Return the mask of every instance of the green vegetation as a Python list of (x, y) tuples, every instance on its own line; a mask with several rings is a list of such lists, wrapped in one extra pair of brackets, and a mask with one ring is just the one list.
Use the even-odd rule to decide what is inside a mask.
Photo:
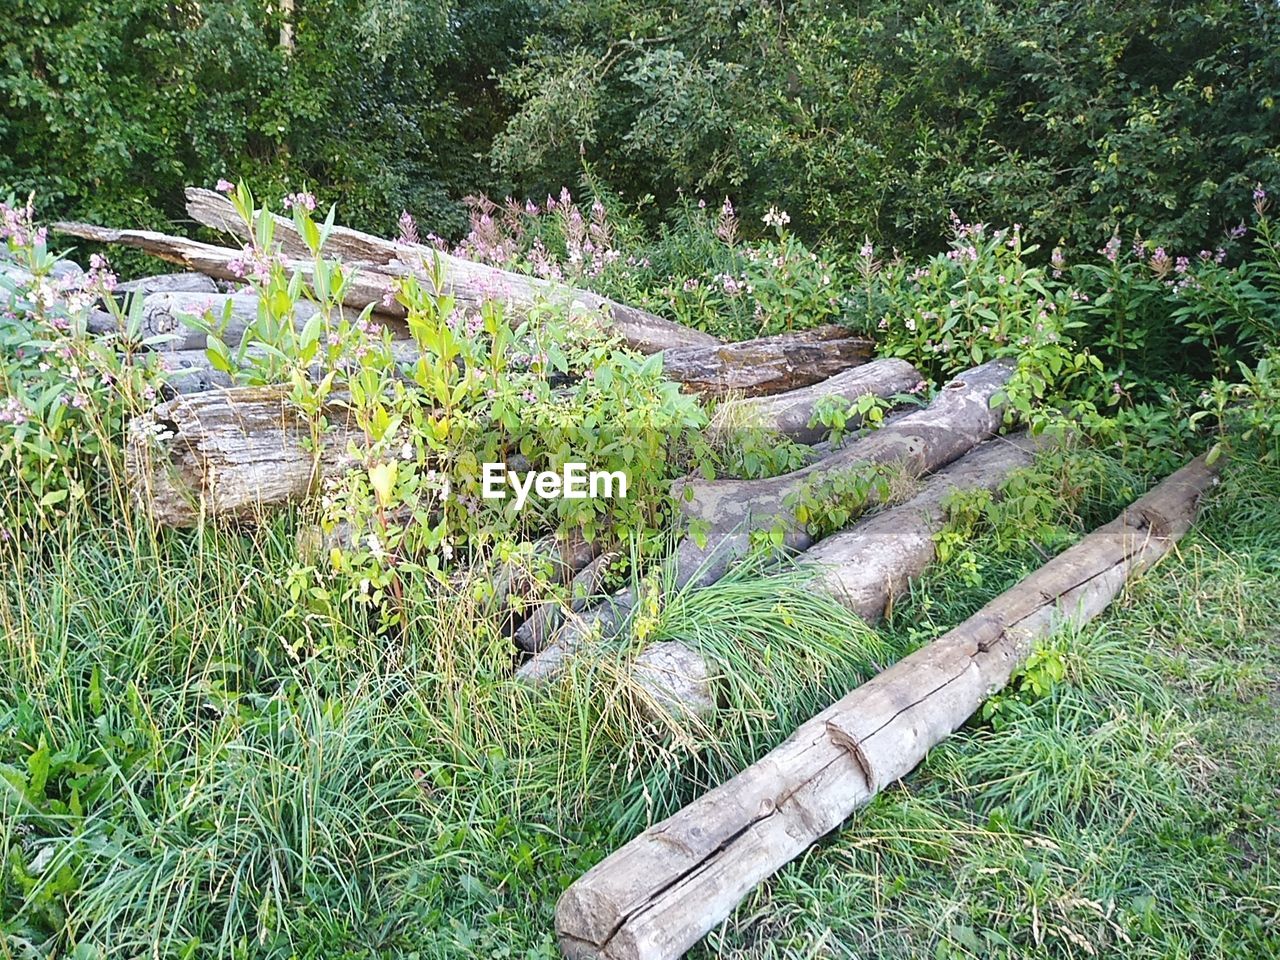
[[(1095, 624), (1041, 645), (1009, 686), (917, 770), (756, 892), (694, 955), (750, 957), (1280, 957), (1280, 699), (1280, 247), (1272, 196), (1279, 187), (1280, 9), (1273, 3), (795, 3), (580, 0), (211, 0), (14, 0), (0, 33), (0, 377), (0, 959), (553, 958), (552, 908), (563, 888), (619, 844), (764, 753), (820, 707), (973, 612), (1194, 454), (1209, 450), (1224, 472), (1197, 531)], [(732, 340), (840, 323), (923, 372), (910, 397), (820, 403), (812, 424), (844, 443), (978, 362), (1012, 360), (1008, 422), (1061, 436), (1061, 446), (990, 494), (954, 498), (934, 568), (872, 630), (772, 554), (782, 530), (757, 532), (753, 556), (710, 588), (662, 590), (679, 477), (773, 477), (809, 462), (812, 451), (677, 390), (660, 366), (548, 304), (517, 318), (495, 300), (464, 308), (447, 295), (440, 263), (395, 288), (419, 360), (404, 370), (376, 313), (340, 310), (352, 269), (326, 257), (332, 200), (352, 225), (590, 290)], [(238, 346), (211, 312), (187, 321), (208, 333), (210, 362), (242, 384), (282, 383), (317, 449), (345, 418), (347, 470), (327, 477), (319, 496), (254, 525), (158, 530), (125, 485), (123, 447), (168, 386), (141, 325), (141, 299), (117, 300), (115, 268), (136, 273), (141, 255), (84, 249), (75, 269), (35, 215), (179, 229), (187, 183), (218, 184), (254, 229), (237, 267), (262, 306)], [(564, 592), (534, 544), (584, 533), (613, 558), (603, 588), (635, 587), (631, 620), (539, 694), (513, 678), (512, 609)], [(570, 459), (629, 476), (627, 500), (550, 501), (524, 512), (477, 497), (481, 462), (502, 460), (556, 471)], [(718, 710), (708, 719), (670, 712), (629, 671), (648, 642), (687, 643), (717, 670)], [(910, 491), (892, 465), (808, 484), (787, 505), (818, 536)], [(282, 200), (311, 253), (311, 281), (287, 273), (255, 197)], [(88, 334), (93, 305), (107, 305), (118, 333)], [(531, 581), (530, 598), (504, 596), (512, 572)]]

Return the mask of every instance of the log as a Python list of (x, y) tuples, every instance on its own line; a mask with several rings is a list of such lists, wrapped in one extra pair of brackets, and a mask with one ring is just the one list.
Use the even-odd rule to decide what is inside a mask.
[(562, 604), (559, 600), (548, 600), (537, 605), (532, 612), (514, 632), (513, 639), (520, 649), (532, 652), (542, 649), (551, 633), (559, 624), (565, 612), (578, 612), (585, 608), (592, 598), (598, 595), (609, 567), (618, 560), (619, 554), (612, 552), (598, 555), (588, 563), (573, 571), (573, 576), (567, 587), (566, 603)]
[[(804, 526), (797, 521), (788, 499), (804, 489), (806, 484), (879, 464), (898, 464), (905, 475), (917, 477), (948, 464), (997, 432), (1003, 420), (1003, 406), (994, 402), (1012, 374), (1011, 364), (998, 360), (973, 369), (945, 385), (929, 407), (901, 417), (811, 465), (780, 477), (754, 481), (688, 481), (694, 499), (686, 501), (678, 490), (674, 493), (688, 519), (706, 524), (702, 546), (693, 535), (682, 538), (668, 563), (674, 587), (705, 586), (721, 578), (733, 562), (748, 553), (752, 530), (767, 529), (780, 520), (784, 526), (783, 547), (795, 551), (808, 549), (814, 541)], [(624, 622), (636, 600), (631, 590), (624, 590), (578, 617), (569, 618), (551, 643), (517, 670), (517, 677), (537, 685), (558, 677), (567, 659), (593, 634), (610, 635)]]
[[(240, 251), (152, 231), (107, 228), (84, 223), (58, 222), (51, 228), (66, 235), (103, 243), (116, 243), (135, 248), (162, 259), (217, 279), (241, 283), (243, 270), (237, 266), (246, 256)], [(356, 269), (348, 274), (343, 304), (358, 311), (372, 305), (377, 312), (396, 317), (405, 316), (404, 308), (394, 300), (394, 278), (383, 273), (361, 269), (359, 264), (352, 264)], [(286, 258), (281, 261), (287, 272), (301, 275), (309, 284), (313, 281), (314, 269), (312, 261)]]
[(137, 294), (144, 296), (159, 293), (214, 294), (221, 292), (214, 279), (201, 273), (188, 271), (155, 275), (119, 283), (114, 290), (118, 295)]
[(753, 888), (828, 833), (883, 788), (907, 775), (933, 746), (961, 726), (989, 695), (1002, 688), (1036, 643), (1064, 626), (1082, 624), (1099, 615), (1127, 583), (1164, 557), (1193, 524), (1199, 499), (1215, 478), (1202, 457), (1178, 471), (1113, 520), (1052, 560), (948, 633), (908, 656), (801, 725), (783, 744), (730, 780), (644, 832), (591, 869), (564, 892), (556, 908), (556, 931), (566, 957), (618, 960), (673, 960), (721, 922)]
[(761, 480), (688, 481), (675, 493), (688, 520), (703, 525), (704, 547), (691, 536), (682, 540), (677, 549), (675, 580), (677, 588), (693, 581), (703, 586), (721, 578), (732, 561), (746, 554), (753, 531), (770, 529), (780, 522), (784, 531), (783, 547), (794, 550), (805, 550), (814, 542), (803, 524), (796, 519), (794, 499), (810, 486), (877, 464), (897, 464), (906, 476), (917, 477), (948, 464), (997, 432), (1003, 422), (1004, 408), (998, 399), (1013, 373), (1013, 363), (999, 359), (972, 369), (943, 386), (930, 406), (900, 418), (815, 463), (779, 477)]
[[(208, 344), (206, 333), (188, 321), (193, 317), (209, 322), (205, 314), (212, 314), (211, 324), (225, 345), (232, 347), (238, 346), (250, 326), (258, 320), (260, 297), (250, 289), (230, 294), (216, 293), (160, 292), (146, 295), (142, 306), (142, 332), (145, 337), (168, 337), (164, 349), (177, 351), (188, 350), (205, 350)], [(316, 304), (303, 300), (294, 305), (294, 328), (300, 331), (319, 311)], [(408, 330), (402, 321), (380, 316), (382, 322), (390, 325), (393, 337), (402, 339), (408, 336)], [(354, 319), (354, 315), (346, 311), (348, 319)]]
[[(361, 263), (392, 276), (413, 275), (423, 279), (430, 275), (429, 267), (437, 258), (444, 269), (446, 290), (463, 304), (474, 307), (488, 299), (502, 300), (521, 315), (540, 302), (561, 305), (605, 319), (605, 327), (638, 352), (651, 353), (674, 347), (714, 346), (719, 339), (670, 321), (642, 309), (625, 305), (591, 292), (456, 257), (429, 246), (390, 241), (346, 227), (334, 226), (326, 240), (325, 255), (346, 262)], [(248, 241), (250, 228), (239, 218), (229, 198), (207, 189), (187, 188), (187, 213), (197, 222)], [(287, 256), (309, 259), (312, 255), (291, 220), (270, 213), (275, 222), (274, 235)]]
[(829, 325), (818, 328), (737, 343), (702, 347), (663, 350), (663, 371), (668, 378), (684, 384), (686, 391), (713, 397), (736, 395), (751, 397), (788, 391), (814, 384), (867, 361), (874, 347), (873, 341), (849, 336), (842, 326)]
[(354, 465), (346, 451), (354, 427), (338, 398), (324, 412), (330, 424), (313, 453), (311, 424), (292, 405), (287, 387), (241, 387), (176, 397), (131, 421), (125, 451), (126, 474), (133, 496), (162, 526), (194, 526), (202, 517), (239, 520), (258, 519), (265, 510), (306, 497), (325, 474), (340, 472)]
[[(869, 395), (888, 400), (896, 395), (909, 393), (924, 380), (915, 368), (904, 360), (893, 358), (878, 359), (807, 386), (770, 396), (758, 396), (752, 399), (726, 402), (718, 408), (711, 429), (725, 431), (746, 427), (759, 427), (779, 433), (799, 443), (812, 444), (820, 441), (826, 431), (821, 425), (810, 426), (819, 403), (829, 397), (839, 398), (850, 403)], [(848, 429), (855, 430), (861, 425), (860, 417), (849, 420)]]
[[(1047, 436), (1033, 437), (1026, 432), (987, 441), (929, 478), (912, 499), (874, 514), (822, 540), (797, 557), (797, 564), (816, 568), (811, 590), (829, 595), (868, 623), (876, 622), (936, 558), (936, 535), (943, 529), (947, 518), (946, 504), (954, 493), (984, 490), (995, 493), (1014, 471), (1031, 465), (1037, 452), (1052, 442)], [(648, 648), (640, 654), (632, 668), (633, 676), (653, 699), (679, 715), (705, 715), (714, 702), (704, 688), (705, 678), (715, 673), (696, 650), (683, 649), (653, 655), (662, 661), (677, 661), (682, 669), (653, 670), (649, 667)], [(704, 684), (690, 684), (692, 677), (704, 677)]]
[[(167, 348), (177, 352), (204, 350), (208, 338), (203, 332), (183, 324), (179, 318), (183, 315), (201, 315), (209, 308), (220, 322), (227, 304), (231, 304), (232, 314), (223, 337), (225, 343), (235, 347), (257, 315), (257, 298), (252, 294), (216, 295), (158, 294), (145, 298), (143, 319), (144, 331), (148, 336), (173, 336)], [(826, 371), (830, 356), (817, 356), (810, 365), (799, 362), (793, 368), (794, 380), (778, 377), (766, 383), (753, 368), (739, 366), (742, 355), (727, 350), (725, 359), (712, 359), (693, 376), (700, 379), (714, 364), (720, 364), (719, 382), (737, 384), (755, 389), (785, 389), (787, 383), (815, 378)], [(866, 364), (866, 373), (856, 377), (838, 376), (832, 388), (842, 394), (856, 395), (874, 392), (882, 396), (892, 396), (914, 370), (902, 360), (886, 360)], [(397, 362), (412, 365), (419, 356), (402, 321), (380, 316), (379, 320), (390, 326)], [(781, 363), (790, 343), (788, 336), (733, 346), (762, 345), (756, 356), (761, 359), (763, 370), (777, 370), (769, 358)], [(800, 409), (806, 402), (811, 406), (821, 394), (825, 380), (811, 388), (783, 421), (789, 423), (801, 416)], [(298, 304), (296, 326), (301, 327), (314, 313), (314, 305)], [(665, 377), (677, 380), (690, 370), (664, 370)], [(850, 340), (830, 340), (823, 344), (835, 349)], [(202, 362), (193, 357), (183, 365), (193, 369)], [(698, 390), (700, 385), (696, 380), (685, 384), (686, 390)], [(918, 376), (910, 381), (908, 388), (918, 382)]]
[(1014, 471), (1031, 465), (1037, 452), (1052, 442), (1046, 437), (1033, 437), (1026, 433), (988, 440), (929, 478), (913, 498), (863, 519), (848, 528), (825, 538), (799, 555), (796, 562), (818, 569), (811, 589), (827, 594), (868, 622), (877, 621), (936, 558), (936, 536), (946, 524), (948, 501), (954, 493), (983, 490), (995, 493)]

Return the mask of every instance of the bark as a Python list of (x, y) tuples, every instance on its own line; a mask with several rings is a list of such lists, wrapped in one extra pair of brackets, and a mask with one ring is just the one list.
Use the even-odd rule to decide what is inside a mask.
[[(852, 402), (869, 395), (887, 400), (897, 395), (911, 392), (923, 379), (917, 370), (904, 360), (887, 358), (875, 360), (808, 386), (771, 396), (725, 403), (717, 411), (714, 427), (730, 429), (736, 426), (756, 426), (778, 432), (800, 443), (811, 444), (820, 441), (826, 431), (821, 425), (810, 426), (819, 402), (831, 396)], [(861, 426), (861, 418), (853, 417), (848, 424), (848, 430), (854, 430)]]
[(683, 383), (687, 391), (710, 397), (737, 395), (751, 397), (777, 393), (811, 385), (867, 361), (875, 345), (869, 340), (849, 336), (844, 328), (833, 324), (811, 330), (716, 346), (664, 350), (663, 370), (667, 378)]
[(126, 449), (126, 473), (134, 497), (162, 526), (193, 526), (203, 518), (245, 520), (260, 518), (266, 510), (306, 497), (323, 475), (350, 467), (346, 444), (350, 435), (347, 413), (336, 400), (325, 412), (331, 426), (313, 452), (311, 425), (288, 400), (288, 389), (273, 387), (241, 387), (173, 398), (131, 422)]
[(135, 293), (145, 296), (158, 293), (215, 294), (220, 292), (217, 283), (210, 277), (198, 272), (179, 272), (156, 275), (119, 283), (115, 289), (116, 293), (121, 295)]
[(1194, 522), (1198, 500), (1214, 480), (1213, 471), (1199, 458), (1170, 477), (1112, 521), (1051, 561), (955, 628), (858, 688), (799, 727), (787, 741), (753, 765), (622, 847), (570, 886), (557, 904), (556, 927), (561, 947), (569, 958), (669, 960), (680, 956), (723, 919), (758, 884), (840, 824), (884, 787), (907, 775), (935, 745), (963, 724), (987, 697), (1004, 686), (1036, 642), (1066, 625), (1083, 624), (1102, 612), (1130, 578), (1141, 575), (1167, 553)]
[[(390, 276), (428, 277), (435, 259), (443, 265), (446, 291), (464, 305), (477, 306), (486, 299), (502, 299), (521, 315), (540, 302), (560, 305), (604, 319), (605, 328), (618, 336), (632, 348), (645, 354), (676, 347), (712, 346), (720, 342), (711, 335), (682, 326), (644, 310), (619, 303), (590, 292), (455, 257), (431, 247), (390, 241), (341, 226), (334, 226), (327, 239), (323, 254), (346, 262), (359, 263)], [(227, 198), (210, 190), (187, 188), (187, 212), (197, 222), (248, 240), (248, 230)], [(274, 214), (274, 236), (287, 256), (309, 259), (312, 255), (291, 221)]]

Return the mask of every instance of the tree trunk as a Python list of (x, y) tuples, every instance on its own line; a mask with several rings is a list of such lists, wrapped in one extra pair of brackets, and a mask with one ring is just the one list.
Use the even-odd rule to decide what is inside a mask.
[(674, 491), (688, 520), (701, 524), (705, 546), (700, 547), (693, 537), (687, 537), (678, 545), (675, 578), (677, 587), (692, 582), (705, 585), (721, 578), (731, 562), (746, 554), (752, 532), (768, 530), (780, 523), (784, 531), (783, 546), (795, 550), (807, 549), (813, 542), (804, 525), (796, 519), (794, 499), (815, 483), (829, 481), (876, 464), (899, 464), (906, 476), (917, 477), (946, 465), (996, 433), (1003, 421), (1004, 406), (996, 401), (1013, 373), (1013, 364), (1001, 359), (973, 368), (945, 385), (928, 407), (900, 418), (807, 467), (779, 477), (761, 480), (686, 481), (686, 489)]
[(987, 697), (1004, 686), (1036, 642), (1065, 625), (1083, 624), (1102, 612), (1130, 578), (1143, 573), (1167, 553), (1194, 522), (1198, 500), (1213, 481), (1213, 471), (1199, 458), (1177, 472), (1112, 521), (1051, 561), (951, 631), (901, 661), (803, 724), (787, 741), (747, 769), (625, 845), (570, 886), (557, 905), (556, 926), (560, 944), (568, 958), (670, 960), (680, 956), (723, 919), (758, 884), (840, 824), (884, 787), (907, 775), (933, 746), (962, 725)]
[[(183, 318), (199, 318), (206, 321), (206, 313), (213, 315), (211, 324), (225, 345), (232, 347), (238, 346), (250, 326), (258, 319), (260, 297), (250, 289), (231, 294), (205, 294), (181, 292), (160, 292), (146, 295), (142, 309), (142, 332), (145, 337), (171, 337), (163, 349), (175, 351), (207, 349), (207, 336), (204, 331), (184, 322)], [(317, 305), (303, 299), (294, 306), (294, 328), (300, 331), (318, 312)], [(408, 330), (402, 321), (389, 318), (379, 318), (391, 328), (393, 338), (402, 339), (408, 336)], [(347, 313), (349, 320), (354, 315)]]
[[(867, 395), (887, 400), (897, 395), (910, 393), (923, 379), (919, 372), (903, 359), (886, 358), (875, 360), (804, 387), (765, 397), (757, 397), (739, 402), (730, 400), (717, 409), (713, 429), (731, 430), (738, 427), (760, 427), (780, 433), (800, 443), (811, 444), (819, 442), (827, 430), (820, 425), (810, 426), (819, 403), (827, 398), (837, 398), (851, 403)], [(846, 425), (852, 431), (862, 425), (861, 419), (855, 416)]]
[(158, 293), (214, 294), (221, 292), (213, 278), (197, 272), (181, 272), (156, 275), (119, 283), (114, 292), (119, 295), (136, 293), (145, 296)]
[(737, 395), (751, 397), (788, 391), (813, 384), (867, 361), (875, 344), (866, 339), (849, 337), (845, 329), (835, 324), (814, 329), (724, 345), (664, 350), (663, 369), (667, 378), (683, 383), (687, 391), (710, 397)]
[[(605, 327), (637, 351), (647, 354), (674, 347), (714, 346), (719, 340), (711, 335), (682, 326), (644, 310), (622, 304), (590, 292), (455, 257), (432, 247), (386, 240), (349, 228), (335, 225), (326, 242), (323, 255), (395, 276), (413, 275), (422, 278), (429, 276), (432, 263), (438, 259), (443, 267), (447, 293), (454, 295), (461, 304), (477, 306), (486, 299), (504, 300), (522, 315), (539, 302), (568, 306), (580, 312), (603, 317)], [(229, 199), (210, 190), (187, 188), (187, 212), (197, 222), (248, 240), (248, 227), (241, 221)], [(275, 237), (286, 255), (309, 260), (312, 254), (290, 220), (273, 214)]]
[(350, 425), (347, 411), (336, 401), (325, 411), (330, 427), (313, 452), (311, 425), (292, 405), (287, 387), (244, 387), (178, 397), (131, 421), (126, 450), (126, 474), (135, 499), (163, 526), (194, 526), (201, 518), (247, 520), (260, 518), (266, 510), (306, 497), (324, 474), (340, 472), (353, 465), (346, 451)]

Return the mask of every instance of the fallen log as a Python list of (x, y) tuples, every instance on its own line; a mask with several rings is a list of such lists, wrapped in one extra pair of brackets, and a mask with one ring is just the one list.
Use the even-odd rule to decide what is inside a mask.
[[(142, 250), (151, 255), (217, 279), (241, 283), (245, 274), (245, 252), (152, 231), (107, 228), (84, 223), (58, 222), (51, 228), (63, 234), (102, 243), (116, 243)], [(360, 264), (353, 264), (357, 269), (350, 272), (346, 280), (344, 304), (358, 311), (370, 306), (380, 313), (396, 317), (405, 316), (405, 309), (394, 300), (394, 277), (370, 270), (359, 269)], [(282, 265), (291, 274), (300, 274), (307, 283), (312, 283), (314, 268), (312, 261), (282, 258)]]
[(566, 612), (580, 612), (599, 593), (609, 568), (620, 556), (614, 552), (599, 555), (576, 571), (567, 585), (565, 603), (558, 600), (547, 600), (537, 605), (529, 616), (518, 626), (513, 635), (516, 646), (523, 650), (532, 652), (542, 649), (551, 633), (558, 626)]
[[(227, 347), (238, 346), (251, 326), (258, 320), (260, 313), (260, 297), (250, 289), (230, 294), (216, 293), (160, 292), (146, 295), (140, 316), (143, 337), (167, 337), (164, 349), (176, 351), (206, 349), (208, 342), (207, 332), (198, 325), (191, 322), (193, 318), (209, 325)], [(302, 299), (293, 308), (294, 328), (299, 331), (319, 312), (317, 305)], [(410, 334), (402, 321), (387, 317), (379, 317), (380, 321), (390, 326), (393, 338), (404, 339)], [(356, 319), (350, 311), (343, 311), (348, 319)]]
[(783, 744), (733, 778), (647, 830), (587, 872), (566, 890), (556, 908), (556, 929), (561, 948), (570, 959), (674, 960), (723, 920), (753, 888), (841, 823), (885, 786), (905, 777), (935, 745), (963, 724), (991, 694), (1003, 687), (1037, 642), (1065, 626), (1084, 624), (1101, 613), (1131, 578), (1142, 574), (1168, 553), (1194, 522), (1198, 502), (1215, 478), (1202, 457), (1175, 473), (1122, 513), (992, 601), (971, 618), (861, 686), (799, 727)]
[(157, 293), (215, 294), (221, 292), (214, 279), (199, 272), (179, 272), (155, 275), (118, 283), (114, 292), (118, 295), (135, 294), (146, 296)]
[(175, 397), (131, 421), (125, 449), (126, 476), (135, 501), (148, 510), (159, 524), (178, 527), (195, 525), (202, 517), (241, 520), (259, 518), (265, 510), (308, 496), (321, 477), (353, 466), (347, 452), (351, 426), (347, 411), (337, 399), (325, 411), (330, 429), (316, 437), (311, 425), (291, 403), (287, 387), (242, 387)]
[[(257, 299), (251, 294), (201, 296), (158, 294), (147, 298), (144, 305), (144, 330), (149, 335), (173, 337), (169, 345), (174, 352), (203, 351), (207, 338), (204, 332), (183, 323), (180, 318), (184, 314), (200, 314), (211, 308), (216, 321), (221, 322), (229, 303), (232, 311), (222, 339), (230, 346), (238, 344), (257, 314)], [(908, 364), (898, 359), (868, 363), (865, 374), (853, 379), (833, 378), (842, 381), (834, 386), (841, 394), (874, 392), (882, 396), (892, 396), (907, 377)], [(766, 384), (755, 368), (740, 366), (741, 354), (727, 351), (725, 358), (711, 360), (696, 373), (694, 382), (684, 384), (687, 391), (698, 392), (700, 379), (715, 364), (720, 364), (719, 381), (753, 389), (784, 389), (788, 380), (779, 377)], [(408, 332), (401, 321), (379, 317), (391, 327), (396, 361), (402, 364), (414, 364), (420, 354), (413, 342), (405, 338)], [(771, 358), (781, 363), (784, 353), (791, 349), (789, 335), (737, 345), (747, 347), (762, 344), (756, 354), (761, 360), (763, 369), (779, 369), (770, 366)], [(796, 360), (792, 375), (795, 380), (808, 380), (824, 374), (832, 360), (830, 355), (814, 357), (809, 364)], [(301, 327), (314, 313), (314, 305), (300, 304), (297, 309), (297, 326)], [(204, 363), (212, 367), (212, 359), (201, 360), (194, 354), (183, 362), (185, 367), (194, 369)], [(667, 370), (664, 366), (664, 376), (678, 382), (690, 370)], [(848, 338), (825, 341), (823, 346), (839, 351)], [(801, 403), (811, 403), (819, 394), (815, 393)], [(818, 390), (826, 380), (811, 389)]]
[[(896, 395), (909, 393), (923, 381), (922, 375), (910, 364), (896, 357), (875, 360), (807, 386), (770, 396), (761, 396), (741, 401), (727, 401), (717, 411), (711, 429), (728, 430), (744, 427), (759, 427), (779, 433), (799, 443), (812, 444), (821, 440), (826, 430), (821, 424), (811, 425), (819, 403), (831, 397), (851, 403), (866, 395), (888, 400)], [(846, 427), (853, 431), (862, 425), (860, 417), (853, 416)]]
[(690, 347), (663, 350), (663, 369), (666, 376), (685, 385), (686, 391), (713, 397), (736, 395), (751, 397), (788, 391), (814, 384), (867, 361), (874, 347), (873, 341), (849, 336), (842, 326), (828, 325), (813, 329), (742, 342), (704, 347)]
[[(392, 276), (412, 275), (424, 279), (431, 275), (430, 266), (437, 259), (444, 268), (445, 292), (455, 296), (460, 303), (474, 307), (489, 299), (502, 300), (522, 315), (538, 303), (561, 305), (605, 318), (605, 327), (638, 352), (651, 353), (674, 347), (712, 346), (720, 342), (717, 338), (670, 321), (642, 309), (622, 304), (591, 292), (452, 256), (433, 247), (390, 241), (346, 227), (333, 226), (326, 241), (325, 255), (345, 262), (360, 263)], [(250, 228), (241, 220), (228, 198), (210, 190), (187, 188), (187, 213), (197, 222), (248, 241)], [(274, 221), (274, 236), (287, 256), (309, 259), (312, 254), (291, 220), (270, 213)]]
[[(677, 590), (688, 584), (709, 585), (724, 576), (732, 562), (747, 555), (752, 531), (783, 524), (783, 548), (805, 551), (814, 542), (804, 525), (796, 521), (794, 498), (804, 491), (806, 485), (880, 464), (898, 464), (905, 476), (917, 477), (948, 464), (997, 432), (1003, 420), (1003, 406), (994, 402), (1013, 372), (1007, 362), (997, 361), (977, 367), (945, 385), (929, 407), (904, 416), (807, 467), (776, 478), (754, 481), (688, 481), (694, 499), (686, 500), (676, 491), (687, 519), (703, 524), (702, 539), (690, 535), (682, 538), (669, 562), (670, 578)], [(532, 683), (545, 683), (559, 675), (568, 657), (594, 634), (609, 636), (625, 621), (636, 601), (633, 591), (625, 590), (579, 616), (569, 617), (551, 643), (517, 670), (517, 677)]]
[[(1026, 433), (988, 440), (929, 478), (911, 499), (862, 519), (849, 528), (823, 539), (796, 558), (796, 563), (817, 569), (810, 590), (828, 595), (869, 623), (876, 622), (936, 558), (936, 536), (946, 524), (948, 500), (956, 493), (983, 490), (995, 493), (1014, 471), (1032, 465), (1036, 452), (1052, 442), (1044, 436), (1033, 437)], [(676, 643), (680, 650), (669, 649), (658, 658), (664, 662), (678, 662), (684, 669), (652, 670), (644, 649), (631, 669), (634, 677), (653, 699), (680, 715), (703, 715), (714, 703), (701, 684), (690, 685), (687, 677), (714, 675), (700, 653)]]
[(972, 369), (944, 385), (930, 406), (900, 418), (808, 466), (775, 478), (760, 480), (687, 481), (675, 493), (688, 520), (701, 528), (698, 537), (687, 537), (678, 544), (674, 577), (677, 588), (693, 581), (703, 585), (719, 580), (732, 561), (746, 554), (752, 532), (782, 527), (784, 548), (795, 550), (806, 549), (814, 542), (805, 525), (797, 519), (798, 499), (807, 491), (878, 464), (899, 466), (905, 476), (918, 477), (946, 465), (996, 433), (1003, 422), (1004, 406), (997, 401), (1015, 369), (1009, 360), (995, 360)]
[(911, 499), (865, 518), (849, 528), (822, 539), (797, 557), (797, 563), (816, 566), (818, 572), (811, 589), (827, 594), (868, 622), (876, 622), (936, 558), (936, 537), (946, 524), (948, 500), (958, 492), (985, 490), (995, 493), (1014, 471), (1031, 465), (1037, 452), (1051, 441), (1023, 433), (989, 440), (930, 477)]

